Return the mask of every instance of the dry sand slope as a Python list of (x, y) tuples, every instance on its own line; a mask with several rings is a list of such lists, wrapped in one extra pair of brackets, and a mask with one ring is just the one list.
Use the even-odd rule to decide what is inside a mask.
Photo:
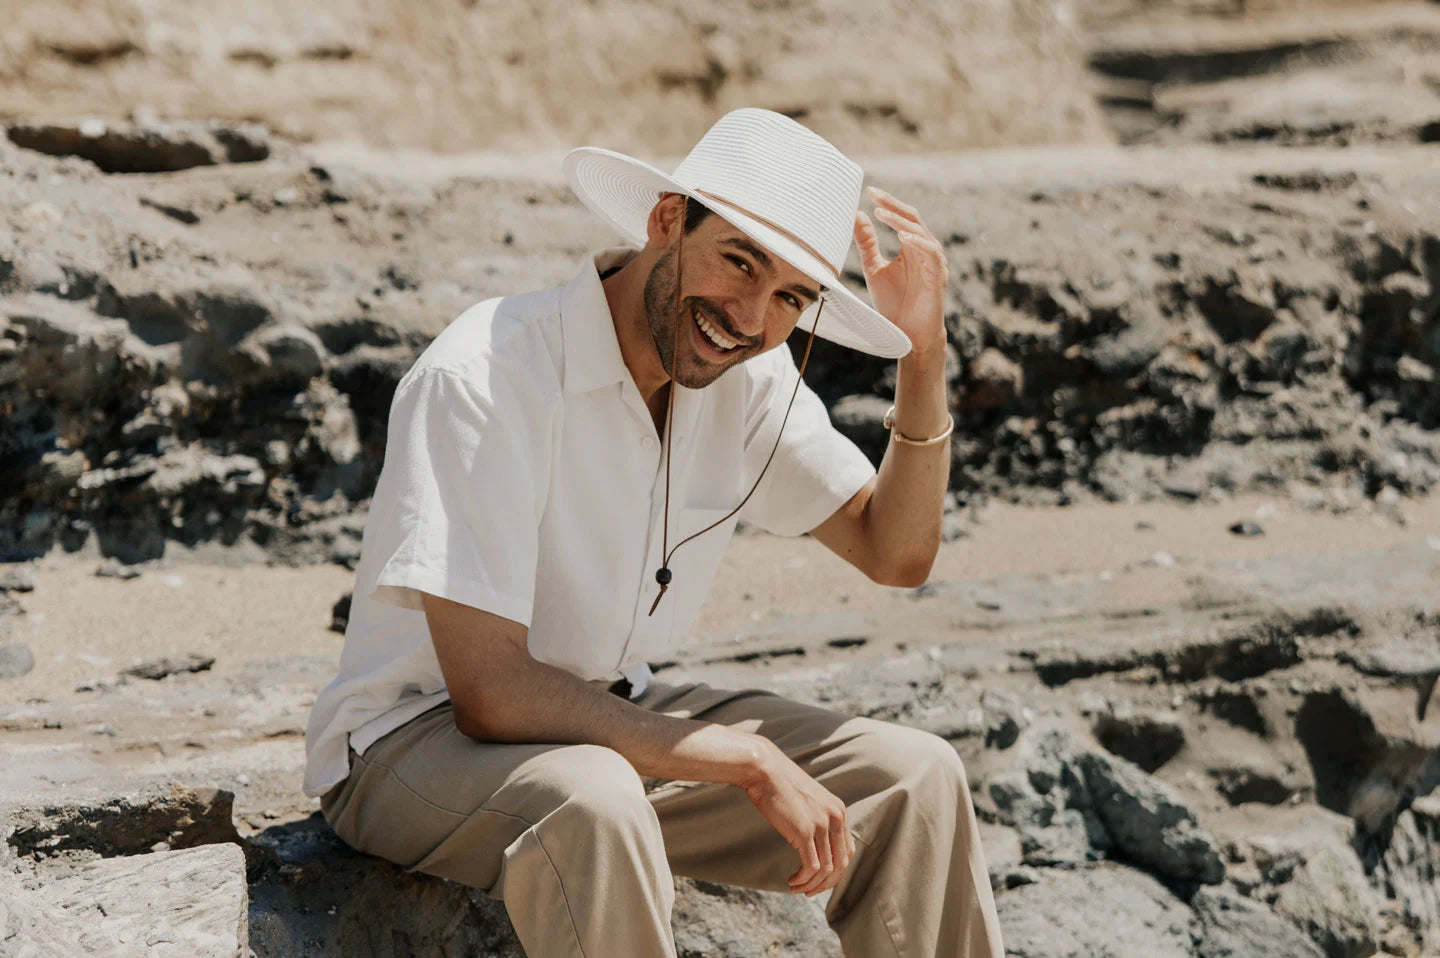
[[(340, 653), (331, 608), (350, 585), (394, 384), (435, 332), (476, 299), (564, 281), (582, 252), (615, 240), (568, 195), (557, 175), (562, 148), (591, 140), (669, 164), (720, 111), (745, 102), (792, 112), (863, 160), (870, 179), (920, 205), (950, 259), (951, 400), (957, 416), (946, 546), (921, 590), (878, 589), (809, 539), (737, 536), (701, 624), (659, 668), (662, 680), (757, 684), (839, 709), (917, 725), (949, 739), (964, 758), (1011, 955), (1412, 956), (1440, 954), (1440, 98), (1440, 4), (1288, 0), (1078, 0), (1074, 3), (776, 4), (732, 16), (677, 4), (503, 5), (465, 2), (206, 5), (0, 2), (0, 562), (0, 952), (223, 955), (519, 954), (498, 903), (345, 851), (298, 790), (306, 713)], [(681, 881), (675, 921), (682, 955), (833, 955), (817, 902)], [(878, 456), (894, 367), (820, 347), (808, 375), (841, 429)]]

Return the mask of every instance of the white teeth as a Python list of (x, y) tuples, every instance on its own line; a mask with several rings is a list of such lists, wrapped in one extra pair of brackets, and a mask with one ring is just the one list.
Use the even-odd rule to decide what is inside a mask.
[(725, 336), (702, 316), (699, 311), (695, 309), (694, 316), (698, 325), (717, 348), (726, 351), (734, 348), (738, 343)]

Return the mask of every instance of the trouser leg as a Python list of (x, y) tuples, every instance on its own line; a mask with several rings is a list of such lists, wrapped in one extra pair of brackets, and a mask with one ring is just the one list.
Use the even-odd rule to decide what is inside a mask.
[(451, 709), (447, 706), (430, 711), (375, 742), (362, 757), (351, 753), (352, 774), (322, 799), (322, 812), (340, 837), (351, 846), (416, 871), (462, 882), (503, 900), (519, 938), (530, 958), (625, 956), (674, 956), (670, 919), (675, 894), (657, 817), (632, 766), (614, 750), (594, 745), (515, 745), (477, 742), (456, 730)]
[[(919, 730), (864, 718), (853, 718), (764, 693), (663, 686), (645, 697), (645, 707), (736, 727), (768, 737), (804, 769), (844, 802), (857, 851), (844, 877), (834, 889), (825, 914), (848, 957), (915, 956), (1001, 956), (1004, 951), (965, 772), (953, 748), (941, 738)], [(738, 788), (710, 783), (669, 783), (654, 789), (649, 797), (657, 812), (673, 872), (720, 883), (788, 892), (787, 878), (799, 868), (799, 858)]]

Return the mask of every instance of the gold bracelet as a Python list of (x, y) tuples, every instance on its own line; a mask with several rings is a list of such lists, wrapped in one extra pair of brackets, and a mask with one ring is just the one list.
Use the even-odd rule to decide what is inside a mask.
[(935, 445), (949, 438), (954, 428), (954, 417), (947, 415), (948, 423), (947, 427), (941, 434), (925, 439), (916, 439), (906, 436), (894, 427), (894, 416), (895, 408), (893, 404), (887, 411), (883, 420), (883, 425), (886, 430), (891, 431), (894, 440), (901, 443), (919, 446)]

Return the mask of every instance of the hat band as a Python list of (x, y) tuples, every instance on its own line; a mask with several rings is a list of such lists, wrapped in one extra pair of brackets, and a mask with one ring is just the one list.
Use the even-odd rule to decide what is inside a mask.
[(839, 273), (820, 252), (810, 244), (786, 228), (735, 203), (706, 190), (695, 188), (693, 192), (731, 208), (761, 223), (789, 239), (822, 263), (839, 282), (841, 277)]

